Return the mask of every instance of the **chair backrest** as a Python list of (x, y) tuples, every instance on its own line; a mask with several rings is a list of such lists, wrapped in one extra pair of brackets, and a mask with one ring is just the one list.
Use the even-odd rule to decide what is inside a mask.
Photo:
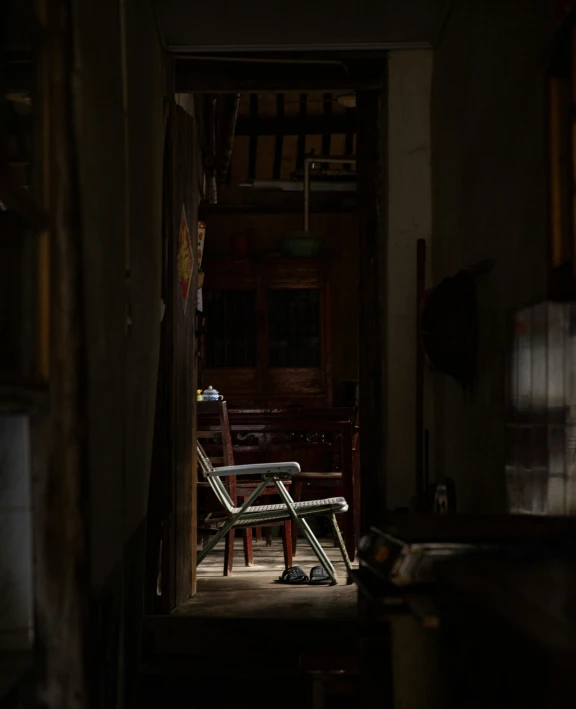
[(203, 476), (209, 484), (215, 495), (222, 506), (230, 513), (234, 508), (233, 502), (224, 484), (218, 475), (215, 474), (216, 471), (205, 452), (201, 444), (197, 441), (197, 454), (199, 466)]

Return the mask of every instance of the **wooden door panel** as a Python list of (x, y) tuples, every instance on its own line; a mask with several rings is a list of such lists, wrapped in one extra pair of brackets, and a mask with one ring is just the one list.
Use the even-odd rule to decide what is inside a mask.
[(231, 395), (243, 395), (254, 393), (257, 383), (257, 373), (256, 369), (241, 369), (223, 368), (221, 369), (206, 369), (203, 373), (203, 385), (206, 387), (211, 385), (215, 388), (228, 400)]
[(326, 387), (324, 372), (318, 368), (277, 368), (266, 371), (265, 386), (266, 391), (272, 396), (280, 394), (289, 395), (300, 397), (322, 395), (325, 393)]
[[(277, 258), (269, 261), (259, 262), (246, 259), (216, 259), (205, 262), (205, 281), (206, 329), (217, 328), (218, 332), (209, 348), (209, 335), (205, 335), (206, 349), (216, 352), (214, 342), (218, 343), (218, 353), (223, 349), (233, 351), (237, 336), (230, 333), (233, 325), (216, 305), (220, 301), (215, 297), (210, 313), (208, 293), (218, 291), (241, 291), (252, 290), (256, 292), (255, 313), (247, 322), (256, 328), (256, 360), (251, 368), (252, 361), (227, 363), (227, 356), (213, 357), (213, 366), (206, 366), (202, 379), (203, 386), (214, 385), (233, 406), (267, 406), (273, 403), (282, 406), (292, 403), (323, 406), (331, 404), (331, 358), (328, 285), (325, 272), (326, 264), (318, 259)], [(312, 308), (317, 308), (317, 316), (308, 322), (303, 315), (310, 314)], [(298, 290), (318, 294), (315, 298), (293, 292)], [(226, 305), (225, 314), (233, 307), (233, 303)]]
[(321, 288), (323, 284), (323, 264), (317, 260), (283, 259), (282, 260), (272, 261), (266, 264), (265, 269), (265, 277), (268, 287), (276, 289), (291, 288)]
[(174, 277), (172, 281), (173, 308), (171, 313), (173, 326), (173, 387), (175, 478), (173, 505), (174, 562), (173, 567), (174, 584), (172, 605), (176, 606), (188, 599), (194, 593), (195, 571), (194, 516), (196, 508), (196, 463), (194, 439), (194, 429), (196, 402), (195, 312), (197, 269), (196, 263), (198, 207), (194, 178), (195, 149), (194, 144), (195, 128), (193, 119), (180, 107), (176, 105), (174, 119), (174, 165), (172, 234), (171, 255)]

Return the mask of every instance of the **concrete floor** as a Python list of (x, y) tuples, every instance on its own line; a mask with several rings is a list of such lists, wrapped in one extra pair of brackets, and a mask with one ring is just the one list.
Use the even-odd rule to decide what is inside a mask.
[[(145, 654), (141, 677), (142, 709), (191, 709), (200, 705), (205, 709), (286, 709), (297, 703), (306, 709), (312, 708), (317, 691), (307, 667), (328, 664), (338, 669), (356, 661), (358, 651), (357, 588), (346, 584), (346, 570), (338, 551), (328, 539), (323, 544), (335, 566), (341, 583), (336, 586), (289, 586), (276, 583), (284, 568), (281, 541), (275, 537), (272, 547), (254, 542), (254, 566), (244, 567), (242, 544), (238, 539), (233, 576), (223, 577), (224, 545), (220, 545), (199, 567), (198, 592), (194, 598), (177, 608), (170, 616), (147, 617), (145, 632)], [(322, 704), (328, 709), (356, 706), (357, 674), (348, 672), (337, 677), (338, 683), (330, 691), (338, 696)], [(318, 563), (305, 541), (300, 540), (294, 562), (308, 572)]]
[[(355, 586), (346, 584), (346, 570), (338, 549), (333, 546), (331, 540), (324, 540), (323, 545), (336, 568), (340, 583), (335, 586), (292, 586), (276, 583), (284, 568), (281, 541), (275, 537), (271, 547), (267, 547), (265, 542), (254, 542), (254, 564), (251, 568), (244, 565), (242, 542), (238, 539), (233, 574), (227, 577), (223, 576), (224, 543), (220, 544), (198, 568), (198, 592), (194, 598), (177, 608), (172, 614), (178, 616), (222, 618), (286, 618), (318, 620), (353, 620), (357, 613), (357, 592)], [(294, 558), (294, 564), (302, 567), (308, 575), (311, 568), (319, 563), (306, 542), (299, 539), (297, 553)]]

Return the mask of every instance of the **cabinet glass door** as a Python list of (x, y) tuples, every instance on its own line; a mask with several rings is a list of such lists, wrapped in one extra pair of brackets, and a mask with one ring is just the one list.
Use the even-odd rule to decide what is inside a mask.
[(276, 289), (268, 291), (268, 366), (273, 367), (302, 368), (300, 367), (319, 367), (321, 358), (320, 293), (319, 289)]
[(205, 292), (205, 310), (207, 327), (206, 338), (206, 369), (232, 368), (252, 368), (256, 366), (257, 335), (256, 330), (256, 290), (214, 290)]

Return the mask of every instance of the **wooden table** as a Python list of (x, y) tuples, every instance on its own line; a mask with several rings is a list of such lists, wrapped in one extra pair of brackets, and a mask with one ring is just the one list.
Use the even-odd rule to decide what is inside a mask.
[(359, 479), (354, 473), (352, 454), (352, 432), (354, 409), (330, 409), (258, 410), (228, 410), (235, 464), (298, 461), (304, 474), (296, 479), (294, 497), (303, 494), (305, 486), (309, 486), (311, 493), (322, 489), (320, 496), (327, 496), (325, 488), (333, 488), (329, 495), (342, 494), (349, 503), (349, 510), (343, 517), (343, 532), (348, 552), (352, 559), (355, 555), (357, 517), (359, 510)]

